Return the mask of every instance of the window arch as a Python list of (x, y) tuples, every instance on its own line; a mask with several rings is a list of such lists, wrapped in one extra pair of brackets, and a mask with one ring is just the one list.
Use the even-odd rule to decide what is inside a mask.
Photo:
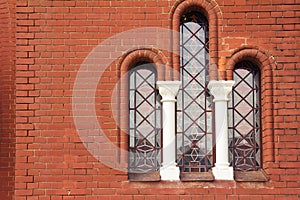
[(236, 171), (256, 171), (262, 167), (261, 156), (261, 117), (260, 88), (260, 72), (258, 66), (252, 61), (245, 60), (236, 64), (233, 71), (233, 78), (235, 82), (232, 92), (232, 98), (229, 104), (229, 157), (232, 165)]
[(192, 10), (185, 13), (181, 16), (180, 23), (180, 75), (182, 86), (177, 96), (177, 162), (181, 172), (205, 172), (209, 171), (213, 164), (213, 146), (212, 123), (212, 100), (208, 93), (207, 85), (209, 81), (209, 47), (208, 22), (204, 15), (200, 12)]
[(132, 67), (129, 72), (128, 89), (129, 118), (128, 122), (129, 132), (129, 173), (142, 173), (158, 171), (161, 164), (161, 155), (160, 151), (161, 147), (161, 112), (160, 97), (156, 89), (157, 73), (154, 64), (143, 62), (139, 62)]

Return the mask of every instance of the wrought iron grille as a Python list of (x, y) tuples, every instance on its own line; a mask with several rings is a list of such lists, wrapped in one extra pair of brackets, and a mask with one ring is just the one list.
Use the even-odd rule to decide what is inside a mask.
[(231, 102), (229, 102), (229, 152), (230, 161), (235, 170), (240, 171), (253, 171), (258, 170), (261, 166), (261, 132), (260, 101), (260, 75), (258, 67), (253, 63), (249, 61), (244, 61), (237, 64), (233, 72), (233, 77), (235, 81), (235, 84), (233, 88)]
[(151, 63), (139, 63), (129, 72), (129, 145), (129, 172), (139, 173), (156, 171), (159, 169), (161, 162), (161, 155), (160, 151), (161, 147), (161, 112), (160, 97), (156, 89), (155, 83), (156, 83), (157, 76), (155, 68)]
[(209, 70), (208, 72), (209, 56), (208, 23), (205, 17), (199, 12), (190, 12), (182, 16), (180, 27), (180, 69), (182, 86), (179, 91), (177, 98), (177, 162), (181, 172), (206, 172), (212, 167), (213, 161), (213, 151), (212, 118), (212, 100), (208, 93), (207, 85), (209, 80)]

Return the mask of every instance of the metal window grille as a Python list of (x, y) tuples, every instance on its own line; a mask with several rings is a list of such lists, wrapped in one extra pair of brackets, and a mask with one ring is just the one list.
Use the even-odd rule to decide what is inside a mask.
[(233, 77), (235, 81), (235, 85), (233, 87), (231, 103), (230, 101), (229, 104), (229, 154), (231, 164), (236, 171), (257, 171), (261, 166), (261, 128), (260, 95), (260, 75), (258, 67), (252, 62), (248, 61), (244, 61), (237, 64), (233, 72)]
[(207, 86), (209, 79), (209, 72), (208, 68), (209, 64), (209, 50), (208, 23), (205, 17), (200, 12), (189, 12), (181, 17), (180, 32), (180, 69), (182, 86), (177, 97), (177, 131), (176, 135), (177, 141), (177, 162), (181, 172), (205, 172), (209, 171), (213, 163), (213, 145), (212, 122), (212, 97), (209, 95)]
[(137, 173), (141, 173), (158, 171), (161, 163), (161, 155), (160, 151), (162, 146), (161, 141), (161, 112), (160, 97), (156, 89), (156, 82), (157, 76), (155, 68), (151, 63), (138, 63), (135, 67), (130, 70), (129, 75), (129, 126), (129, 172)]

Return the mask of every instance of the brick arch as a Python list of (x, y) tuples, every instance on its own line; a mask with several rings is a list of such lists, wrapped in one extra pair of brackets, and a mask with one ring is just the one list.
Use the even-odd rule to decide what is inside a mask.
[(257, 48), (248, 47), (236, 50), (228, 60), (226, 66), (226, 80), (233, 80), (233, 71), (236, 64), (242, 61), (248, 60), (254, 62), (259, 68), (261, 76), (260, 78), (261, 86), (261, 111), (262, 133), (262, 147), (263, 153), (262, 153), (264, 169), (268, 170), (269, 163), (274, 162), (275, 157), (274, 140), (274, 125), (273, 92), (273, 75), (272, 71), (275, 67), (275, 60), (264, 52)]
[[(128, 150), (128, 133), (127, 135), (128, 129), (128, 115), (129, 117), (128, 108), (128, 94), (127, 90), (128, 86), (128, 72), (132, 66), (139, 62), (143, 61), (153, 63), (156, 68), (157, 72), (157, 76), (158, 80), (164, 80), (165, 70), (165, 66), (168, 64), (167, 59), (164, 54), (160, 51), (155, 49), (137, 49), (131, 51), (127, 53), (119, 59), (118, 63), (120, 83), (119, 88), (120, 86), (119, 92), (119, 96), (117, 104), (119, 112), (118, 115), (119, 133), (118, 138), (119, 136), (118, 143), (120, 149)], [(127, 163), (128, 155), (124, 153), (120, 155), (120, 163)]]
[(127, 73), (128, 70), (136, 63), (142, 61), (146, 61), (154, 64), (156, 68), (158, 77), (158, 80), (164, 80), (165, 71), (164, 66), (168, 65), (167, 64), (167, 59), (164, 54), (160, 51), (155, 49), (138, 49), (129, 52), (122, 57), (119, 63), (120, 75), (121, 76), (122, 76)]
[(250, 48), (244, 48), (235, 50), (228, 60), (226, 66), (226, 79), (231, 80), (232, 80), (232, 71), (235, 65), (236, 64), (241, 61), (246, 60), (250, 60), (257, 64), (260, 68), (262, 74), (268, 72), (268, 76), (272, 77), (272, 69), (276, 67), (274, 65), (273, 67), (275, 61), (270, 59), (272, 58), (265, 53), (257, 48), (253, 48), (249, 47)]
[[(219, 19), (222, 19), (222, 12), (216, 1), (212, 0), (196, 1), (198, 0), (189, 0), (185, 1), (181, 0), (176, 2), (171, 9), (170, 13), (171, 29), (179, 32), (180, 20), (181, 16), (189, 9), (195, 9), (199, 11), (208, 19), (209, 27), (209, 46), (210, 54), (209, 52), (210, 58), (209, 64), (210, 80), (214, 80), (218, 79), (218, 35)], [(173, 53), (172, 60), (174, 69), (179, 71), (180, 65), (179, 54)], [(179, 52), (179, 35), (173, 35), (173, 52)], [(178, 80), (180, 77), (173, 77)]]

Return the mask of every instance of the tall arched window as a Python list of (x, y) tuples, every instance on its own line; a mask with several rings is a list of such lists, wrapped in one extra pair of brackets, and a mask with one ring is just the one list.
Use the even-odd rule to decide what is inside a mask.
[(232, 98), (229, 104), (229, 158), (235, 171), (255, 171), (261, 168), (261, 120), (260, 89), (260, 74), (258, 66), (251, 61), (243, 61), (236, 64), (233, 73), (233, 78), (235, 82), (232, 92)]
[(160, 97), (156, 89), (157, 73), (154, 65), (150, 63), (141, 62), (137, 64), (130, 70), (129, 75), (128, 93), (129, 101), (129, 172), (134, 173), (141, 173), (158, 171), (161, 163), (161, 156), (160, 152), (161, 146), (161, 112)]
[(182, 15), (180, 22), (180, 75), (182, 86), (177, 97), (177, 162), (180, 168), (181, 172), (206, 172), (213, 166), (213, 146), (212, 123), (212, 101), (209, 95), (207, 87), (209, 80), (209, 72), (208, 68), (209, 64), (209, 48), (208, 21), (199, 11), (190, 11)]

